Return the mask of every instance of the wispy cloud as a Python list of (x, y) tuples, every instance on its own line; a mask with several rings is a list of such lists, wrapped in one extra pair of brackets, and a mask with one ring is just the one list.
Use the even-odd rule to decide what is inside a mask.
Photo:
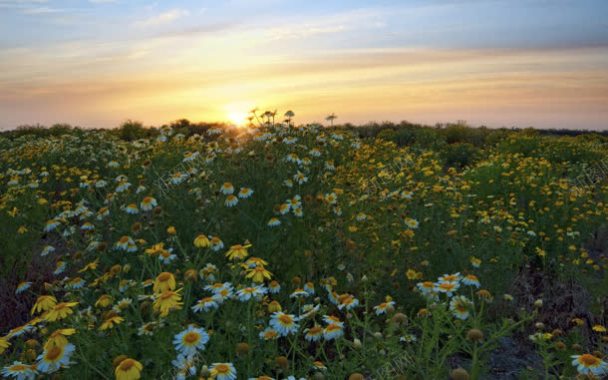
[(185, 16), (189, 15), (189, 11), (183, 9), (175, 8), (147, 18), (137, 21), (132, 25), (138, 28), (143, 28), (152, 27), (169, 24)]

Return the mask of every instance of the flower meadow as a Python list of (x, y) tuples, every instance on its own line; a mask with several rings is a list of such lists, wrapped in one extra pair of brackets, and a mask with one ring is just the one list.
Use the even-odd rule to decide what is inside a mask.
[(482, 142), (470, 143), (437, 128), (385, 131), (371, 137), (348, 127), (297, 126), (269, 121), (249, 128), (208, 128), (198, 133), (171, 127), (160, 128), (149, 136), (125, 140), (115, 131), (70, 130), (57, 135), (0, 135), (0, 286), (0, 376), (11, 379), (396, 379), (601, 378), (608, 375), (607, 326), (608, 184), (599, 176), (582, 183), (580, 178), (608, 158), (608, 142), (601, 136), (556, 137), (535, 135), (525, 131), (489, 131)]

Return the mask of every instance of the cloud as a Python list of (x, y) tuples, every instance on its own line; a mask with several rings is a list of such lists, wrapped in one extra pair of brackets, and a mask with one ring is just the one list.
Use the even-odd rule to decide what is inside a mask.
[(117, 1), (119, 0), (89, 0), (90, 3), (97, 4), (115, 3), (119, 2)]
[(141, 20), (136, 21), (133, 25), (138, 28), (142, 28), (153, 27), (161, 25), (170, 24), (178, 19), (189, 15), (189, 11), (182, 9), (175, 8), (177, 9), (172, 9), (151, 17)]

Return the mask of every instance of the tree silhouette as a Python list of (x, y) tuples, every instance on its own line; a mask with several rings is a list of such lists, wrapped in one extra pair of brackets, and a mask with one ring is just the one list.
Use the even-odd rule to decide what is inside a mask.
[(326, 121), (329, 121), (330, 122), (332, 127), (333, 127), (333, 121), (338, 118), (337, 117), (333, 112), (332, 114), (331, 114), (326, 117)]

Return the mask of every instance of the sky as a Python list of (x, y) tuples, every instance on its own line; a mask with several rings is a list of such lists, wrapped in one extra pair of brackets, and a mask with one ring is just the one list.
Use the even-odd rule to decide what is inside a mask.
[(185, 117), (193, 121), (227, 121), (240, 124), (250, 109), (294, 111), (296, 123), (321, 122), (332, 112), (338, 116), (337, 122), (406, 121), (429, 124), (465, 120), (471, 125), (608, 130), (608, 0), (411, 0), (392, 1), (276, 0), (152, 1), (132, 0), (0, 0), (0, 128), (7, 129), (26, 124), (64, 122), (85, 127), (114, 127), (129, 118), (150, 125), (158, 125)]

